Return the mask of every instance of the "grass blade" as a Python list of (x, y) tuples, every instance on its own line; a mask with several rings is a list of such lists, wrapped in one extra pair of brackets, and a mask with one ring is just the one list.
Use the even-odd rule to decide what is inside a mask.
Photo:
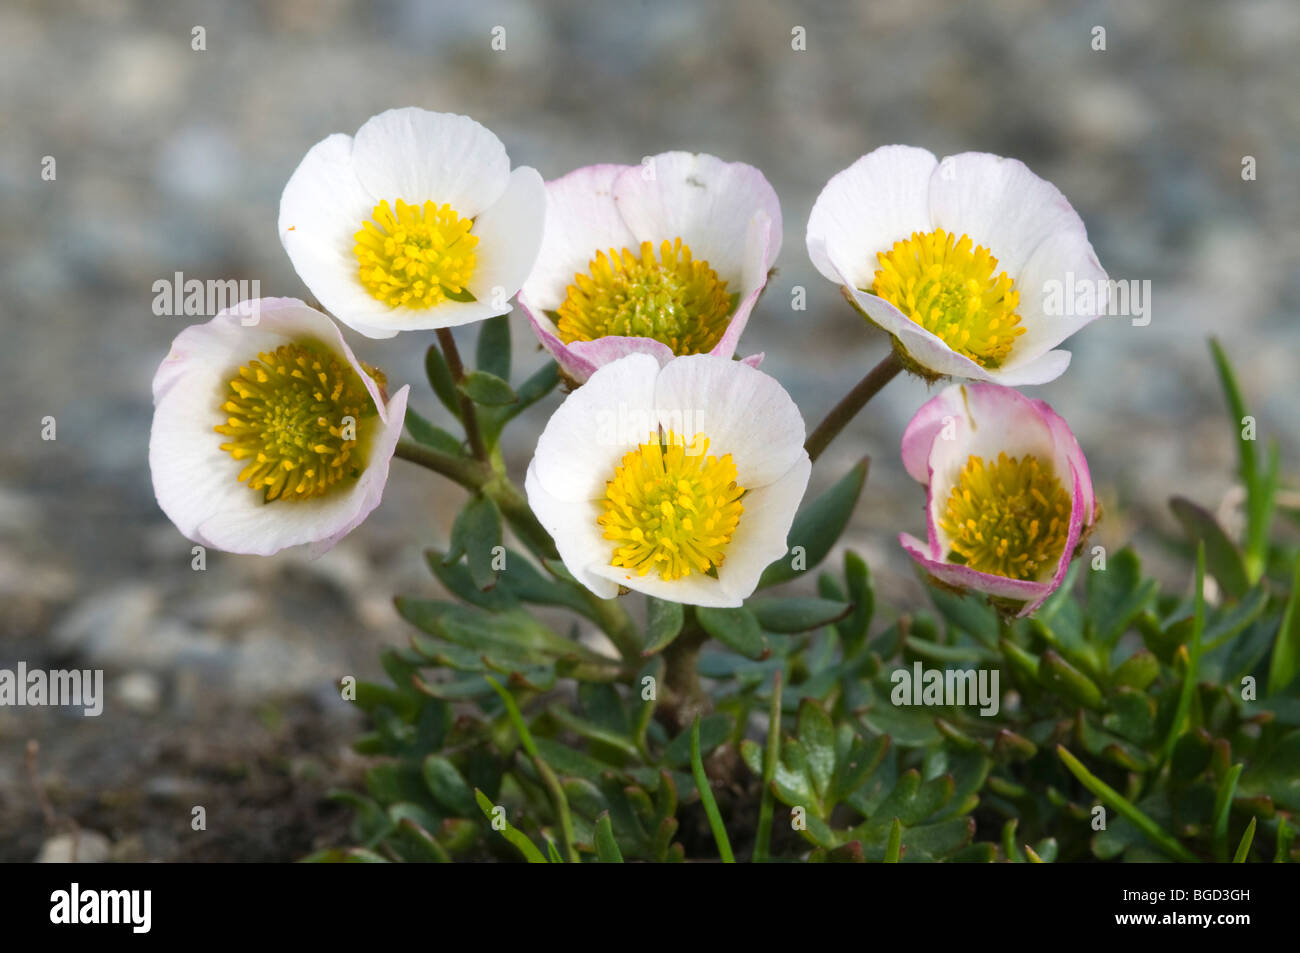
[(1094, 775), (1063, 746), (1057, 745), (1057, 753), (1068, 769), (1083, 786), (1140, 830), (1146, 837), (1167, 854), (1177, 860), (1185, 862), (1199, 862), (1197, 858), (1186, 849), (1171, 835), (1129, 801)]
[(781, 735), (781, 715), (782, 673), (779, 669), (774, 676), (769, 716), (769, 727), (763, 769), (763, 787), (755, 846), (751, 861), (756, 863), (767, 862), (769, 855), (769, 848), (774, 808), (774, 794), (772, 785), (780, 755)]
[(691, 732), (691, 763), (693, 776), (723, 863), (734, 863), (734, 857), (725, 828), (703, 767), (700, 750), (700, 719), (698, 715), (694, 719)]
[(1244, 863), (1246, 860), (1253, 842), (1257, 821), (1255, 817), (1252, 817), (1238, 846), (1233, 859), (1233, 863)]

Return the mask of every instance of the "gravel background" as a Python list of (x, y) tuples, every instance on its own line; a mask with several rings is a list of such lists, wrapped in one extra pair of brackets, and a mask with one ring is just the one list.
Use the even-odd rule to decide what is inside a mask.
[[(1134, 540), (1156, 574), (1178, 585), (1186, 567), (1168, 548), (1166, 498), (1177, 491), (1215, 507), (1230, 499), (1232, 446), (1204, 342), (1218, 334), (1236, 359), (1264, 438), (1276, 437), (1295, 474), (1300, 222), (1300, 5), (1283, 0), (1040, 3), (702, 3), (344, 2), (168, 2), (8, 0), (0, 11), (0, 178), (5, 216), (0, 221), (0, 394), (12, 437), (0, 447), (0, 667), (104, 667), (109, 706), (98, 720), (59, 710), (0, 709), (0, 860), (58, 857), (77, 826), (81, 859), (289, 859), (344, 836), (346, 816), (318, 796), (358, 770), (345, 749), (357, 723), (331, 687), (340, 674), (374, 672), (376, 647), (406, 638), (389, 600), (394, 591), (433, 592), (418, 556), (423, 545), (443, 543), (460, 493), (397, 463), (383, 508), (324, 560), (209, 556), (206, 573), (190, 571), (190, 548), (154, 505), (146, 461), (152, 372), (186, 319), (152, 315), (153, 281), (171, 276), (260, 279), (263, 295), (305, 294), (274, 233), (279, 191), (306, 149), (332, 131), (352, 132), (370, 115), (399, 104), (472, 114), (503, 138), (515, 163), (535, 165), (548, 179), (592, 161), (628, 162), (675, 147), (759, 165), (783, 198), (785, 249), (741, 350), (760, 351), (813, 423), (886, 349), (807, 263), (802, 241), (807, 212), (826, 179), (868, 150), (891, 141), (924, 145), (940, 155), (975, 149), (1019, 157), (1062, 189), (1082, 215), (1110, 276), (1153, 282), (1153, 322), (1144, 328), (1119, 318), (1096, 323), (1069, 343), (1075, 362), (1065, 377), (1033, 391), (1068, 417), (1086, 451), (1108, 515), (1098, 539), (1110, 547)], [(920, 500), (897, 463), (897, 437), (927, 390), (912, 380), (895, 382), (827, 453), (814, 475), (815, 492), (864, 452), (874, 456), (871, 484), (847, 540), (870, 557), (886, 600), (905, 606), (921, 594), (892, 540), (899, 528), (921, 532)], [(413, 407), (437, 417), (419, 370), (425, 340), (365, 341), (350, 336), (363, 357), (414, 386)], [(554, 398), (515, 425), (509, 463), (520, 474)], [(516, 323), (516, 368), (541, 365), (521, 318)], [(192, 806), (206, 807), (208, 830), (190, 830)], [(57, 418), (57, 441), (39, 439), (44, 416)], [(807, 288), (808, 311), (790, 310), (794, 287)], [(490, 49), (492, 27), (506, 28), (506, 51)], [(1258, 180), (1241, 179), (1245, 155), (1257, 158)], [(1093, 26), (1106, 27), (1106, 51), (1091, 49)], [(56, 157), (57, 179), (41, 179), (42, 157)], [(806, 27), (807, 50), (791, 49), (793, 27)], [(193, 26), (205, 27), (206, 51), (191, 50)]]

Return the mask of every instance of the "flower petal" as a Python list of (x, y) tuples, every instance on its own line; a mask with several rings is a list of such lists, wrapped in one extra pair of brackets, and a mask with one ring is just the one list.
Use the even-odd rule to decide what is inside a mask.
[(429, 201), (448, 204), (462, 217), (474, 218), (492, 206), (507, 188), (511, 166), (504, 146), (496, 135), (468, 116), (434, 112), (414, 107), (387, 110), (369, 119), (356, 134), (353, 150), (353, 167), (360, 182), (373, 195), (393, 202), (399, 198), (412, 205)]
[(655, 381), (661, 370), (657, 359), (647, 354), (632, 354), (596, 370), (584, 386), (570, 394), (554, 413), (539, 438), (533, 462), (539, 486), (560, 501), (574, 502), (604, 498), (605, 488), (623, 455), (647, 439), (655, 426)]
[[(831, 178), (820, 194), (809, 217), (806, 238), (807, 250), (816, 268), (828, 279), (857, 288), (870, 288), (878, 265), (877, 254), (887, 250), (897, 241), (908, 238), (913, 232), (931, 231), (929, 181), (938, 163), (934, 155), (925, 149), (901, 145), (879, 147)], [(838, 267), (831, 264), (831, 255), (838, 257)]]
[(563, 303), (576, 274), (587, 273), (597, 251), (636, 247), (637, 241), (623, 219), (613, 198), (613, 183), (619, 175), (636, 167), (604, 164), (580, 168), (547, 184), (547, 206), (545, 228), (540, 252), (523, 288), (525, 296), (540, 311), (554, 311)]
[(771, 563), (787, 554), (789, 531), (806, 489), (811, 470), (811, 462), (804, 452), (801, 457), (787, 472), (774, 482), (746, 493), (742, 500), (744, 510), (722, 565), (718, 569), (718, 578), (725, 589), (741, 601), (752, 595), (765, 568)]
[(625, 171), (614, 182), (614, 200), (637, 242), (646, 241), (657, 243), (679, 237), (691, 247), (695, 260), (707, 260), (718, 276), (734, 286), (742, 281), (751, 220), (759, 211), (766, 214), (771, 224), (766, 271), (779, 255), (782, 218), (778, 196), (761, 172), (753, 166), (737, 162), (729, 163), (710, 155), (671, 151), (653, 157), (648, 164)]
[(777, 381), (762, 372), (741, 363), (710, 355), (694, 355), (676, 358), (662, 370), (655, 385), (654, 405), (665, 430), (692, 430), (687, 439), (702, 431), (710, 440), (709, 455), (731, 454), (738, 471), (737, 483), (750, 490), (771, 484), (788, 472), (804, 454), (805, 424), (797, 407)]
[(969, 152), (945, 158), (930, 181), (929, 198), (933, 226), (958, 235), (967, 234), (976, 244), (988, 248), (998, 260), (998, 267), (1013, 278), (1021, 273), (1037, 248), (1050, 236), (1058, 232), (1084, 229), (1082, 222), (1066, 198), (1055, 186), (1031, 172), (1022, 162), (986, 153)]
[(618, 585), (596, 571), (596, 567), (610, 564), (614, 545), (603, 538), (603, 533), (597, 521), (603, 509), (598, 500), (560, 500), (546, 490), (537, 474), (537, 459), (533, 460), (526, 473), (525, 490), (532, 511), (554, 540), (562, 561), (578, 581), (602, 599), (612, 598), (618, 594)]

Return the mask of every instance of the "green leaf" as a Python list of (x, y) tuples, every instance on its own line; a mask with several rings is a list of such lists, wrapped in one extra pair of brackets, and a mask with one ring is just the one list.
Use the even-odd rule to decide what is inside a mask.
[(497, 572), (492, 566), (502, 544), (502, 522), (500, 510), (492, 499), (485, 495), (478, 495), (470, 500), (457, 516), (451, 532), (451, 547), (446, 560), (453, 562), (463, 554), (473, 582), (481, 590), (489, 590), (497, 584)]
[(1112, 674), (1111, 681), (1116, 688), (1127, 687), (1143, 691), (1153, 683), (1159, 675), (1160, 668), (1158, 659), (1148, 650), (1142, 649), (1136, 652), (1117, 667)]
[(1206, 547), (1202, 542), (1197, 545), (1196, 565), (1194, 583), (1194, 609), (1191, 627), (1190, 648), (1188, 654), (1188, 662), (1174, 715), (1170, 725), (1170, 730), (1163, 749), (1163, 756), (1166, 761), (1172, 752), (1179, 736), (1185, 729), (1198, 676), (1205, 617), (1205, 598), (1204, 587), (1206, 568)]
[[(505, 821), (505, 827), (499, 833), (520, 852), (528, 863), (548, 863), (546, 859), (529, 838)], [(474, 794), (477, 802), (485, 817), (491, 822), (496, 821), (495, 806), (489, 798), (480, 789), (475, 789)]]
[(500, 406), (514, 403), (519, 399), (506, 380), (485, 371), (476, 370), (466, 375), (460, 385), (460, 390), (477, 403), (489, 406)]
[(927, 590), (931, 600), (948, 625), (971, 636), (986, 646), (995, 646), (999, 637), (999, 625), (996, 611), (984, 598), (971, 595), (958, 595), (930, 583)]
[(697, 714), (690, 730), (690, 758), (693, 776), (723, 863), (735, 863), (734, 857), (725, 828), (702, 763), (700, 734), (701, 728), (700, 718)]
[(404, 419), (405, 428), (414, 440), (448, 455), (462, 456), (461, 441), (448, 432), (436, 426), (408, 407)]
[(643, 655), (653, 655), (663, 650), (676, 639), (682, 628), (684, 620), (684, 611), (681, 604), (651, 597), (647, 598), (647, 627)]
[(474, 797), (471, 789), (456, 767), (446, 758), (437, 754), (429, 754), (423, 762), (423, 776), (426, 784), (435, 801), (458, 817), (472, 817), (474, 813)]
[(1291, 684), (1300, 668), (1300, 559), (1297, 559), (1291, 591), (1274, 644), (1269, 668), (1268, 691), (1269, 696), (1279, 693)]
[(510, 379), (511, 367), (511, 334), (508, 314), (503, 314), (481, 322), (476, 349), (476, 364), (478, 369), (506, 381)]
[(434, 342), (426, 352), (425, 365), (426, 373), (432, 388), (439, 399), (457, 420), (461, 420), (461, 407), (454, 379), (438, 345)]
[(1240, 550), (1230, 540), (1213, 515), (1203, 508), (1183, 497), (1172, 497), (1169, 504), (1192, 543), (1204, 542), (1207, 569), (1229, 595), (1239, 599), (1249, 590), (1250, 584)]
[(1139, 558), (1132, 550), (1127, 548), (1117, 553), (1107, 561), (1106, 570), (1089, 570), (1085, 585), (1088, 618), (1092, 621), (1094, 636), (1106, 645), (1113, 645), (1125, 632), (1136, 617), (1150, 604), (1157, 591), (1156, 580), (1142, 578)]
[(1090, 709), (1099, 710), (1102, 706), (1102, 698), (1101, 691), (1095, 683), (1053, 650), (1047, 650), (1040, 658), (1039, 676), (1041, 683), (1071, 700)]
[(549, 393), (558, 385), (560, 378), (558, 366), (554, 361), (550, 361), (527, 379), (516, 391), (516, 401), (499, 406), (485, 407), (481, 415), (480, 424), (485, 440), (494, 445), (500, 433), (506, 424)]
[(746, 607), (753, 613), (762, 629), (776, 633), (799, 633), (831, 624), (847, 617), (854, 607), (848, 603), (826, 599), (806, 597), (779, 599), (760, 599), (750, 602)]
[(595, 829), (595, 843), (598, 859), (603, 863), (623, 863), (623, 856), (614, 838), (609, 812), (605, 811), (598, 816)]
[(1233, 863), (1242, 863), (1246, 862), (1252, 844), (1257, 824), (1257, 819), (1252, 816), (1234, 854)]
[(797, 735), (806, 757), (807, 771), (819, 799), (825, 803), (836, 767), (835, 727), (828, 713), (812, 699), (806, 698), (800, 703), (797, 724)]
[(855, 654), (864, 642), (874, 614), (875, 594), (868, 565), (861, 556), (850, 550), (846, 550), (844, 556), (844, 572), (847, 599), (854, 606), (851, 614), (837, 624), (837, 630), (843, 643), (846, 655)]
[(696, 618), (708, 634), (747, 658), (760, 659), (766, 656), (768, 649), (757, 619), (747, 608), (725, 609), (697, 607)]
[(1261, 751), (1251, 765), (1243, 773), (1238, 785), (1241, 795), (1248, 797), (1267, 795), (1279, 807), (1291, 811), (1300, 810), (1300, 730), (1292, 730), (1266, 751)]
[(1216, 793), (1213, 817), (1213, 848), (1215, 860), (1220, 863), (1227, 861), (1227, 838), (1229, 817), (1233, 798), (1245, 764), (1239, 763), (1231, 768), (1223, 778)]
[[(867, 478), (869, 462), (865, 457), (833, 486), (814, 501), (803, 508), (795, 518), (788, 537), (790, 552), (772, 563), (765, 569), (759, 583), (760, 588), (791, 580), (819, 564), (830, 551), (848, 523)], [(795, 548), (801, 549), (800, 569), (795, 569)]]

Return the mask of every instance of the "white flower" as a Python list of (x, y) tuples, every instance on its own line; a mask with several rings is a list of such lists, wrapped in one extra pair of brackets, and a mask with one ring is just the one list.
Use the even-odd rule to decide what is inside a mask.
[(327, 550), (360, 523), (380, 503), (394, 449), (402, 430), (409, 387), (385, 399), (382, 374), (357, 360), (331, 319), (294, 298), (246, 301), (178, 334), (152, 381), (155, 409), (148, 452), (155, 494), (161, 508), (185, 537), (205, 546), (236, 553), (268, 555), (289, 546), (310, 543), (313, 557)]
[(400, 331), (451, 327), (510, 312), (509, 302), (530, 272), (540, 244), (545, 214), (545, 187), (536, 170), (523, 166), (512, 171), (504, 146), (494, 134), (468, 117), (413, 108), (393, 109), (369, 119), (353, 137), (335, 133), (313, 146), (285, 186), (280, 205), (279, 235), (296, 271), (324, 307), (349, 326), (371, 338), (390, 338)]
[(662, 366), (652, 354), (632, 354), (602, 366), (558, 408), (542, 433), (525, 484), (530, 506), (554, 539), (566, 568), (600, 598), (613, 598), (622, 586), (678, 603), (720, 607), (737, 607), (752, 593), (765, 566), (787, 553), (787, 535), (812, 468), (804, 447), (804, 422), (792, 400), (776, 381), (748, 365), (708, 354), (674, 358)]
[(670, 152), (648, 158), (641, 166), (597, 165), (582, 168), (547, 184), (548, 212), (541, 252), (518, 300), (542, 343), (572, 380), (584, 382), (597, 367), (630, 353), (651, 353), (663, 363), (676, 356), (703, 352), (731, 358), (781, 247), (780, 201), (760, 170), (742, 163), (728, 163), (711, 155)]
[(860, 312), (892, 336), (904, 362), (926, 376), (951, 376), (1013, 385), (1038, 384), (1057, 378), (1069, 365), (1070, 353), (1052, 349), (1101, 314), (1106, 302), (1107, 278), (1089, 244), (1084, 224), (1061, 193), (1018, 161), (982, 153), (966, 153), (939, 160), (925, 149), (886, 145), (863, 157), (831, 179), (816, 202), (807, 225), (807, 250), (822, 275), (843, 286)]

